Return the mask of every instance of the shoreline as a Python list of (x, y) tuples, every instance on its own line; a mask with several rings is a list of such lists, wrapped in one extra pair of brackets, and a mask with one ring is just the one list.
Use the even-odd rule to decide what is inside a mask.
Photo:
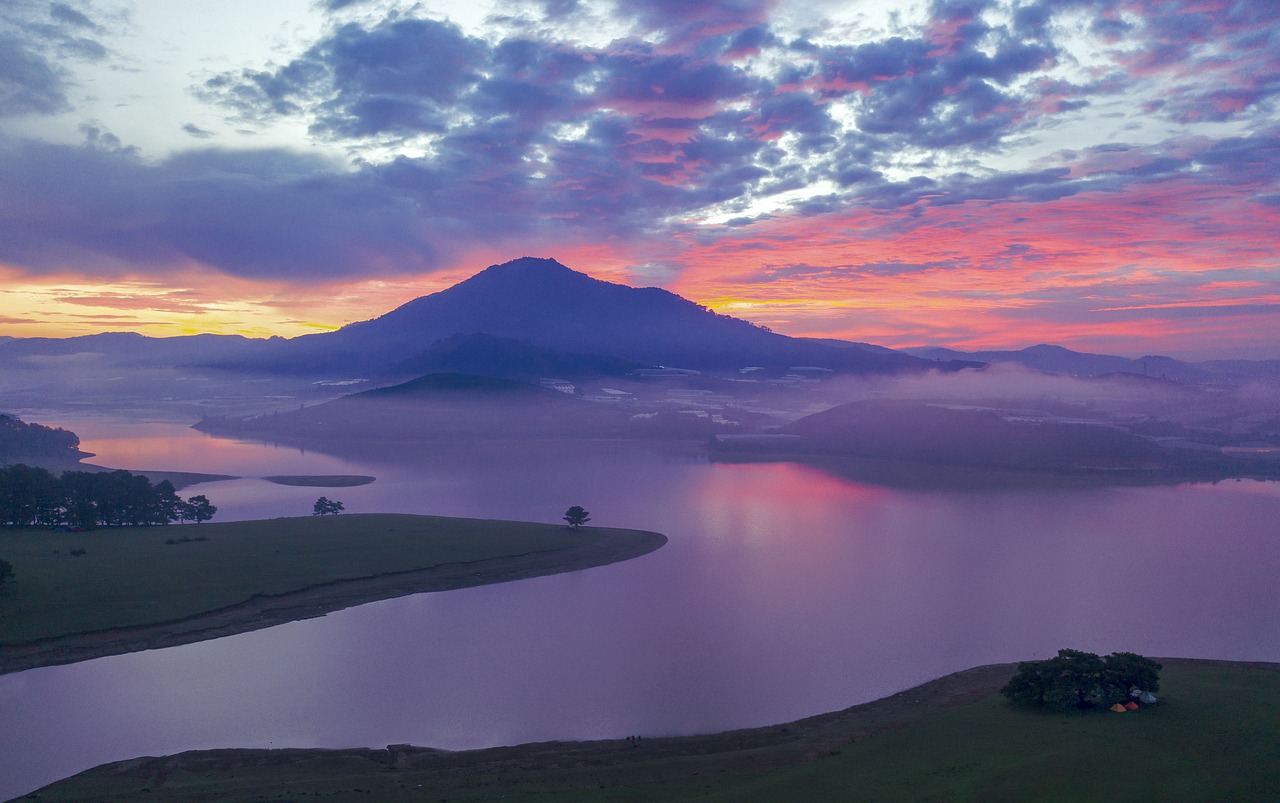
[[(873, 701), (785, 723), (699, 735), (541, 742), (458, 751), (398, 744), (380, 748), (305, 748), (193, 750), (162, 757), (141, 757), (103, 764), (36, 790), (15, 800), (89, 800), (106, 793), (118, 800), (145, 800), (167, 791), (185, 800), (252, 797), (264, 781), (281, 785), (272, 791), (306, 794), (368, 795), (371, 786), (386, 791), (430, 793), (433, 799), (490, 799), (485, 795), (538, 794), (589, 794), (592, 790), (655, 787), (700, 776), (709, 779), (752, 775), (816, 762), (839, 753), (842, 748), (919, 723), (931, 717), (974, 704), (995, 695), (1016, 670), (1017, 662), (980, 666), (952, 673)], [(1280, 663), (1159, 657), (1164, 669), (1251, 669), (1280, 674)], [(184, 779), (176, 786), (165, 788), (171, 776)]]
[(464, 563), (447, 563), (425, 568), (328, 582), (277, 595), (257, 595), (242, 603), (159, 624), (86, 632), (0, 647), (0, 674), (4, 674), (139, 651), (177, 646), (261, 629), (320, 616), (357, 605), (419, 593), (451, 590), (582, 570), (640, 557), (665, 545), (667, 537), (652, 532), (611, 529), (588, 544)]

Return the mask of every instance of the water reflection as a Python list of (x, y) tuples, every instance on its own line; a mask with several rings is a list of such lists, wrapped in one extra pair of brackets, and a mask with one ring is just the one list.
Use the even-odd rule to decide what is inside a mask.
[[(569, 504), (584, 504), (597, 524), (659, 530), (672, 539), (666, 548), (636, 561), (571, 574), (375, 603), (312, 620), (206, 643), (0, 677), (0, 762), (3, 797), (107, 760), (221, 746), (382, 745), (399, 742), (459, 748), (549, 739), (700, 732), (779, 722), (872, 699), (962, 667), (1048, 655), (1063, 645), (1101, 652), (1127, 649), (1154, 655), (1280, 660), (1279, 540), (1280, 494), (1257, 483), (1061, 492), (909, 492), (852, 484), (797, 465), (709, 465), (695, 448), (601, 443), (434, 446), (387, 460), (322, 458), (325, 473), (371, 473), (378, 482), (334, 493), (353, 511), (381, 510), (555, 521)], [(232, 519), (307, 511), (317, 492), (246, 479), (198, 486)], [(234, 471), (252, 476), (303, 471), (281, 450), (238, 444)], [(203, 470), (225, 452), (204, 452), (199, 440), (171, 447), (175, 470)]]

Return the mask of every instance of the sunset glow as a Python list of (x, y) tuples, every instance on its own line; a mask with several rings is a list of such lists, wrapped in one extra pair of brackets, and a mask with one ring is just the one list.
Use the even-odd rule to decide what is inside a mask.
[(664, 287), (709, 307), (793, 335), (835, 337), (901, 347), (1016, 348), (1043, 342), (1134, 356), (1158, 352), (1186, 358), (1280, 356), (1280, 50), (1280, 6), (1219, 0), (1100, 0), (1065, 7), (1049, 0), (820, 4), (782, 0), (698, 3), (597, 0), (412, 4), (385, 0), (307, 0), (183, 10), (157, 0), (85, 0), (56, 4), (21, 0), (0, 11), (0, 34), (13, 44), (0, 86), (0, 336), (63, 336), (121, 329), (165, 336), (206, 332), (291, 337), (367, 319), (515, 256), (547, 256), (603, 280)]

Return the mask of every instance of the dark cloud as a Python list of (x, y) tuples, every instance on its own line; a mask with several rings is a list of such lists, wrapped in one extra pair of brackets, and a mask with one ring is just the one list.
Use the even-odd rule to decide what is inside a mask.
[[(710, 2), (689, 2), (685, 0), (615, 0), (616, 9), (620, 14), (637, 22), (645, 32), (662, 34), (666, 44), (680, 47), (684, 50), (696, 49), (707, 55), (713, 52), (740, 50), (744, 45), (750, 47), (751, 37), (758, 37), (757, 44), (763, 43), (766, 34), (761, 25), (767, 21), (768, 12), (777, 4), (776, 0), (714, 0)], [(738, 38), (745, 34), (749, 37), (745, 40)]]
[(79, 28), (93, 32), (101, 32), (102, 28), (82, 12), (64, 3), (55, 2), (50, 5), (49, 9), (50, 17), (56, 22), (75, 28)]
[(427, 270), (438, 252), (410, 197), (387, 192), (374, 174), (337, 172), (330, 163), (277, 150), (247, 153), (210, 150), (190, 152), (158, 164), (145, 163), (130, 151), (21, 143), (7, 146), (0, 159), (0, 261), (53, 270), (73, 264), (86, 271), (109, 270), (122, 263), (162, 266), (200, 261), (237, 275), (265, 277), (350, 276), (366, 269), (376, 253), (386, 269)]
[(46, 4), (27, 0), (9, 0), (0, 11), (0, 117), (35, 114), (48, 115), (68, 111), (71, 107), (68, 97), (69, 72), (60, 61), (102, 61), (110, 52), (95, 36), (104, 33), (104, 28), (83, 12), (65, 3)]
[[(772, 3), (617, 0), (616, 9), (641, 33), (597, 48), (555, 39), (555, 25), (492, 41), (469, 36), (455, 25), (400, 11), (370, 22), (336, 24), (294, 60), (215, 76), (198, 89), (246, 125), (289, 117), (305, 121), (316, 137), (360, 153), (369, 143), (425, 154), (351, 166), (278, 151), (234, 152), (206, 148), (147, 164), (104, 131), (87, 127), (84, 149), (10, 143), (11, 163), (0, 167), (0, 258), (23, 264), (201, 261), (238, 275), (292, 276), (428, 270), (459, 249), (499, 237), (550, 241), (564, 233), (595, 241), (671, 231), (672, 221), (715, 209), (740, 229), (759, 219), (757, 201), (826, 183), (822, 193), (787, 207), (804, 216), (863, 208), (898, 211), (897, 227), (928, 226), (927, 209), (969, 203), (1044, 202), (1190, 175), (1233, 182), (1264, 201), (1276, 197), (1276, 137), (1262, 132), (1224, 141), (1077, 149), (1031, 169), (983, 170), (979, 156), (1000, 151), (1049, 116), (1068, 117), (1097, 98), (1125, 90), (1146, 71), (1199, 63), (1200, 19), (1190, 2), (1126, 3), (1122, 18), (1117, 0), (1046, 0), (1019, 3), (1006, 23), (983, 13), (988, 3), (936, 2), (930, 22), (918, 31), (834, 45), (780, 40), (767, 19)], [(66, 108), (65, 85), (48, 54), (76, 46), (89, 59), (97, 24), (70, 4), (55, 4), (0, 45), (0, 114), (49, 113)], [(1251, 55), (1239, 82), (1170, 92), (1151, 112), (1188, 121), (1226, 119), (1272, 103), (1271, 39), (1259, 33), (1259, 11), (1245, 4), (1213, 17), (1216, 34)], [(1082, 15), (1105, 36), (1126, 39), (1153, 30), (1153, 49), (1137, 56), (1130, 75), (1119, 69), (1085, 87), (1047, 78), (1043, 71), (1057, 59), (1055, 16), (1066, 10)], [(547, 20), (581, 12), (574, 0), (538, 0)], [(329, 12), (355, 5), (351, 0), (317, 0)], [(784, 66), (773, 72), (750, 63), (758, 55)], [(212, 133), (189, 122), (181, 129), (199, 139)], [(1002, 258), (1032, 259), (1014, 248)]]
[(66, 110), (70, 107), (66, 97), (63, 74), (48, 58), (30, 48), (19, 38), (0, 32), (0, 116), (12, 116), (28, 114), (51, 114)]

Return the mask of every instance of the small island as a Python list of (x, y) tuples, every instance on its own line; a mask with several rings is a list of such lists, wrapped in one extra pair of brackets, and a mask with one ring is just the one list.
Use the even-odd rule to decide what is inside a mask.
[(117, 527), (78, 532), (33, 528), (5, 529), (0, 538), (14, 574), (0, 598), (0, 673), (198, 641), (263, 628), (377, 600), (583, 569), (637, 557), (661, 547), (667, 538), (654, 532), (400, 514), (346, 514), (176, 526)]

